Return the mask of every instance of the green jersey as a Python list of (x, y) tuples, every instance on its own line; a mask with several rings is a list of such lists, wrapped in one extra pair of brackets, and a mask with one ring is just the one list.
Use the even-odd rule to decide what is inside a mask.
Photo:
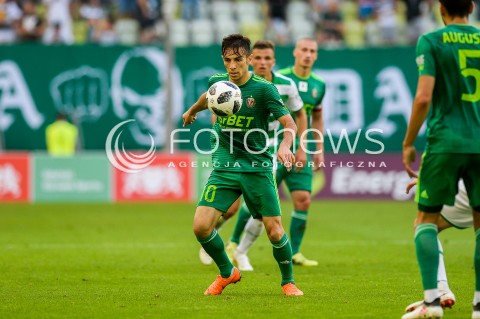
[[(289, 113), (282, 100), (275, 86), (271, 83), (256, 75), (251, 75), (250, 79), (239, 87), (242, 93), (243, 104), (240, 110), (234, 115), (227, 117), (218, 117), (213, 128), (216, 134), (211, 133), (211, 145), (214, 150), (212, 157), (214, 169), (242, 172), (263, 172), (272, 170), (272, 156), (267, 147), (268, 118), (271, 113), (276, 119)], [(209, 80), (209, 87), (216, 82), (229, 79), (228, 73), (213, 75)]]
[(427, 133), (427, 151), (433, 153), (480, 153), (480, 30), (472, 26), (466, 25), (450, 25), (439, 30), (424, 35), (419, 38), (416, 51), (419, 75), (427, 75), (435, 77), (435, 84), (433, 92), (431, 109), (427, 121), (428, 128)]
[[(276, 87), (279, 92), (280, 96), (285, 104), (288, 108), (291, 113), (296, 112), (303, 107), (303, 102), (300, 97), (296, 86), (294, 82), (290, 79), (278, 73), (272, 72), (272, 82)], [(280, 123), (275, 118), (272, 113), (269, 118), (268, 135), (268, 145), (272, 153), (276, 153), (280, 141), (279, 140), (278, 132), (282, 129)]]
[[(322, 106), (322, 101), (325, 95), (326, 91), (326, 86), (325, 81), (315, 74), (311, 72), (309, 77), (303, 78), (296, 75), (293, 70), (293, 67), (288, 67), (277, 72), (293, 80), (297, 87), (300, 96), (303, 102), (305, 110), (307, 114), (308, 118), (308, 128), (311, 128), (311, 122), (310, 118), (312, 110), (321, 110)], [(315, 151), (316, 149), (315, 143), (311, 142), (308, 145), (308, 149), (311, 151)], [(310, 131), (307, 136), (307, 140), (313, 140), (313, 135)], [(292, 115), (294, 118), (296, 117)]]
[(305, 109), (307, 113), (307, 117), (311, 115), (312, 110), (317, 110), (321, 109), (322, 105), (322, 101), (326, 91), (325, 81), (315, 74), (311, 73), (309, 77), (305, 78), (300, 77), (295, 74), (292, 67), (283, 69), (277, 72), (293, 80), (297, 87), (300, 96), (303, 102)]

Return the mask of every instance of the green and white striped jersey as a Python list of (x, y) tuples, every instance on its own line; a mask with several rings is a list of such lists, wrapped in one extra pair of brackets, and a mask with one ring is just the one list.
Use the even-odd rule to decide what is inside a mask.
[[(294, 82), (289, 78), (278, 73), (272, 72), (272, 82), (276, 87), (283, 101), (291, 113), (299, 111), (303, 106), (303, 102), (299, 94), (296, 86)], [(277, 121), (272, 113), (269, 117), (268, 136), (268, 144), (270, 152), (276, 153), (278, 146), (280, 142), (278, 136), (276, 136), (281, 129), (281, 126), (278, 120)]]

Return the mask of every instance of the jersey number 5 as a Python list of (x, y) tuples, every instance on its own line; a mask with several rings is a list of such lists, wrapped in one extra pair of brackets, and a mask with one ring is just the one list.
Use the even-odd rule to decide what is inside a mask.
[(467, 68), (467, 58), (480, 58), (480, 50), (459, 50), (459, 60), (461, 72), (462, 76), (467, 77), (473, 77), (475, 80), (475, 86), (476, 84), (475, 92), (471, 94), (464, 93), (461, 97), (463, 101), (472, 102), (472, 103), (480, 101), (480, 70), (473, 68)]

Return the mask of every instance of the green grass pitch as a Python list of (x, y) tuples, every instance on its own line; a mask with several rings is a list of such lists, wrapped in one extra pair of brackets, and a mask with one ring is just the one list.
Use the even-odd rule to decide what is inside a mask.
[[(198, 258), (198, 245), (191, 230), (195, 204), (116, 204), (0, 205), (0, 318), (102, 318), (329, 318), (400, 318), (406, 305), (423, 297), (414, 249), (412, 223), (416, 206), (412, 203), (361, 201), (321, 201), (312, 203), (307, 231), (302, 250), (307, 257), (319, 260), (320, 266), (311, 268), (294, 267), (297, 284), (305, 293), (305, 297), (284, 297), (280, 285), (280, 273), (273, 258), (270, 244), (264, 232), (249, 254), (256, 271), (245, 273), (241, 282), (227, 287), (221, 296), (203, 296), (203, 292), (217, 275), (217, 267), (201, 265)], [(473, 257), (473, 231), (451, 229), (441, 235), (451, 287), (457, 296), (457, 306), (445, 311), (445, 318), (470, 318), (474, 284)], [(230, 221), (220, 232), (225, 242), (230, 237), (234, 222)], [(284, 225), (288, 227), (291, 203), (283, 202)]]

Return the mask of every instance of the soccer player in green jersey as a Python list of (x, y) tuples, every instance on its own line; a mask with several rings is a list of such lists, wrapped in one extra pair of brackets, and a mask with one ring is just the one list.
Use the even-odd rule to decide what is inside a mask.
[[(322, 102), (326, 89), (325, 82), (311, 71), (317, 58), (318, 52), (318, 46), (315, 40), (309, 38), (305, 38), (298, 41), (293, 53), (295, 58), (294, 66), (279, 71), (278, 81), (281, 76), (291, 79), (296, 85), (303, 103), (303, 107), (309, 118), (307, 122), (310, 126), (312, 134), (308, 135), (310, 140), (314, 139), (316, 143), (300, 147), (296, 151), (296, 159), (299, 164), (307, 152), (312, 154), (312, 162), (317, 170), (323, 163), (323, 131)], [(318, 261), (308, 259), (300, 252), (300, 248), (306, 228), (308, 211), (310, 204), (310, 197), (313, 173), (312, 165), (308, 165), (301, 170), (288, 170), (284, 165), (278, 165), (276, 172), (276, 178), (279, 183), (284, 180), (290, 192), (294, 207), (290, 227), (290, 234), (294, 264), (305, 266), (318, 266)], [(245, 227), (249, 216), (247, 207), (243, 205), (241, 210), (232, 236), (227, 246), (227, 253), (236, 260), (239, 266), (246, 270), (253, 270), (246, 255), (258, 235), (259, 223), (251, 220)], [(241, 233), (246, 228), (245, 235), (237, 248)], [(254, 66), (254, 72), (264, 72), (258, 67)]]
[[(272, 113), (289, 132), (285, 133), (277, 154), (278, 161), (286, 165), (293, 165), (295, 158), (290, 149), (296, 130), (296, 126), (274, 85), (260, 77), (250, 74), (247, 69), (251, 58), (250, 40), (239, 34), (234, 34), (224, 38), (222, 42), (222, 57), (227, 73), (214, 75), (209, 80), (209, 87), (220, 80), (228, 80), (238, 85), (242, 93), (243, 105), (239, 112), (227, 118), (218, 117), (213, 128), (212, 143), (216, 143), (212, 158), (214, 169), (209, 178), (199, 201), (194, 218), (193, 229), (197, 239), (219, 268), (220, 274), (204, 293), (206, 295), (219, 295), (227, 285), (240, 281), (241, 273), (232, 264), (225, 253), (223, 240), (215, 229), (216, 222), (242, 194), (254, 218), (262, 218), (273, 248), (273, 254), (281, 271), (282, 279), (281, 283), (284, 294), (288, 296), (298, 296), (304, 293), (296, 287), (293, 277), (291, 245), (282, 226), (280, 207), (275, 179), (272, 172), (272, 157), (266, 146), (268, 123), (268, 116)], [(184, 126), (195, 122), (197, 113), (207, 108), (206, 93), (203, 93), (198, 100), (183, 115)], [(236, 121), (230, 121), (234, 115)]]
[(419, 78), (412, 113), (403, 144), (403, 163), (410, 176), (417, 177), (410, 164), (415, 160), (416, 154), (413, 144), (423, 123), (428, 116), (427, 144), (421, 162), (415, 199), (418, 204), (417, 225), (415, 229), (415, 242), (417, 258), (421, 274), (424, 293), (424, 304), (413, 311), (404, 315), (401, 319), (432, 318), (443, 318), (443, 313), (437, 281), (437, 273), (439, 265), (438, 229), (437, 222), (443, 205), (453, 205), (458, 188), (458, 179), (463, 179), (473, 213), (476, 242), (475, 255), (475, 266), (476, 282), (475, 286), (473, 319), (480, 319), (480, 122), (480, 30), (468, 24), (468, 16), (473, 11), (474, 5), (472, 0), (440, 0), (440, 11), (446, 27), (419, 37), (417, 48), (417, 62), (419, 70)]
[[(290, 111), (295, 115), (295, 119), (298, 129), (297, 136), (302, 137), (303, 133), (307, 128), (307, 118), (303, 103), (298, 93), (295, 83), (290, 79), (272, 71), (275, 64), (275, 47), (272, 41), (264, 40), (259, 40), (254, 43), (253, 47), (251, 63), (254, 74), (260, 76), (268, 81), (272, 82), (278, 90), (282, 99)], [(227, 254), (231, 261), (235, 261), (241, 271), (252, 271), (253, 268), (247, 255), (248, 251), (263, 230), (263, 224), (261, 219), (253, 219), (247, 206), (244, 202), (238, 216), (233, 235), (226, 247)], [(282, 129), (279, 122), (275, 119), (273, 115), (270, 115), (268, 129), (268, 144), (272, 153), (275, 154), (278, 147), (279, 138)], [(294, 146), (298, 150), (295, 154), (295, 162), (294, 169), (299, 172), (306, 166), (307, 156), (304, 148), (298, 147), (300, 142), (297, 140)], [(228, 211), (237, 211), (239, 204), (238, 200)], [(245, 228), (245, 233), (239, 244), (240, 236)]]
[[(313, 170), (319, 170), (324, 161), (324, 151), (323, 138), (324, 126), (322, 112), (322, 103), (326, 90), (325, 81), (311, 71), (318, 56), (318, 46), (316, 40), (309, 38), (303, 38), (298, 41), (293, 52), (295, 59), (293, 67), (279, 70), (279, 73), (293, 80), (297, 87), (309, 120), (309, 133), (307, 137), (311, 141), (315, 141), (307, 144), (307, 153), (311, 156), (311, 160), (314, 165)], [(291, 219), (290, 228), (290, 236), (292, 244), (293, 261), (295, 265), (308, 266), (317, 266), (319, 262), (307, 259), (300, 251), (300, 247), (302, 243), (307, 223), (307, 218), (311, 200), (311, 189), (313, 174), (311, 165), (307, 165), (305, 169), (299, 172), (293, 171), (288, 172), (281, 164), (275, 175), (279, 184), (284, 179), (290, 192), (293, 202), (294, 208)]]

